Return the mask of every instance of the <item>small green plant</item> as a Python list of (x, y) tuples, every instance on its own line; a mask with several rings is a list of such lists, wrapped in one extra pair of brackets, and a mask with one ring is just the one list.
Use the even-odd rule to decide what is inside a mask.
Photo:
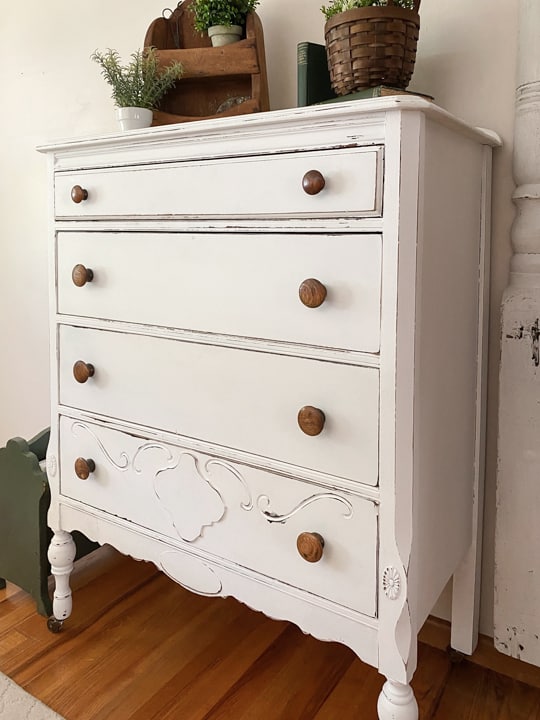
[(254, 11), (259, 4), (260, 0), (194, 0), (191, 8), (194, 15), (194, 28), (201, 32), (205, 32), (209, 27), (217, 25), (231, 26), (232, 25), (244, 25), (247, 14)]
[[(388, 4), (387, 0), (331, 0), (328, 6), (322, 6), (321, 9), (327, 20), (335, 15), (352, 9), (373, 6), (387, 6)], [(394, 5), (407, 9), (414, 9), (414, 4), (413, 0), (394, 0)]]
[(161, 100), (167, 91), (175, 85), (176, 80), (182, 76), (183, 70), (181, 63), (175, 61), (160, 70), (156, 48), (150, 47), (132, 53), (130, 62), (125, 65), (121, 64), (119, 53), (115, 50), (109, 49), (102, 53), (96, 50), (90, 58), (101, 66), (101, 74), (112, 88), (112, 97), (116, 106), (121, 107), (137, 107), (151, 109), (157, 109)]

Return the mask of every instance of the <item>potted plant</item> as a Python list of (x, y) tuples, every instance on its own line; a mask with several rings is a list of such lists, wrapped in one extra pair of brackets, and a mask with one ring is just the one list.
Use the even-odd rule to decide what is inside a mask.
[(226, 45), (241, 39), (247, 14), (253, 12), (261, 0), (193, 0), (191, 7), (194, 17), (194, 28), (202, 33), (207, 32), (214, 47)]
[(419, 13), (420, 0), (330, 0), (329, 4), (320, 8), (326, 19), (325, 30), (325, 42), (332, 87), (337, 95), (345, 95), (364, 88), (382, 85), (405, 89), (409, 83), (414, 67), (420, 22)]
[(181, 63), (174, 61), (165, 67), (160, 68), (157, 51), (153, 46), (132, 53), (130, 62), (123, 66), (116, 50), (109, 49), (102, 53), (96, 50), (90, 58), (101, 66), (101, 73), (112, 89), (112, 97), (117, 109), (117, 114), (122, 130), (126, 130), (151, 126), (153, 110), (157, 109), (161, 100), (166, 93), (184, 73)]

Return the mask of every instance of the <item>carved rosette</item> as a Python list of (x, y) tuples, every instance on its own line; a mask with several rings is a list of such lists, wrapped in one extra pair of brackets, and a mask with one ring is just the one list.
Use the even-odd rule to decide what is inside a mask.
[(383, 591), (388, 599), (395, 600), (399, 597), (401, 590), (401, 578), (397, 568), (390, 566), (384, 569), (382, 580)]

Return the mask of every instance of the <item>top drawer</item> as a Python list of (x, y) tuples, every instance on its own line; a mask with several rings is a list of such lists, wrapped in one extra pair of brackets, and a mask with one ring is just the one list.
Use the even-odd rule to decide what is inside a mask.
[[(55, 214), (56, 218), (165, 217), (178, 216), (196, 218), (200, 217), (301, 216), (381, 216), (382, 200), (382, 147), (369, 147), (312, 152), (165, 164), (55, 173)], [(303, 189), (303, 177), (311, 170), (317, 170), (324, 179), (324, 188), (315, 194), (310, 194)], [(72, 189), (77, 186), (87, 192), (78, 194), (79, 203), (72, 200)]]

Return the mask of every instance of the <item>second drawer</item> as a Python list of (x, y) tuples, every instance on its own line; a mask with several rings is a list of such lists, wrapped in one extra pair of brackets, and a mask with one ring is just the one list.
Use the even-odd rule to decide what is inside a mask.
[[(372, 485), (378, 483), (378, 370), (294, 357), (139, 335), (61, 325), (59, 329), (59, 403), (63, 405), (164, 430)], [(82, 363), (82, 380), (86, 378), (85, 368), (90, 365), (92, 372), (84, 383), (75, 380), (73, 368), (76, 362)], [(299, 410), (308, 407), (320, 412), (305, 410), (298, 419)], [(318, 429), (322, 430), (316, 435), (305, 434)]]
[[(140, 323), (215, 333), (261, 338), (374, 353), (379, 351), (381, 267), (381, 235), (273, 235), (166, 233), (101, 233), (59, 232), (57, 249), (58, 277), (58, 310), (62, 314)], [(92, 271), (92, 279), (80, 288), (72, 280), (73, 268), (79, 264)], [(305, 293), (303, 304), (299, 294), (301, 284)]]

